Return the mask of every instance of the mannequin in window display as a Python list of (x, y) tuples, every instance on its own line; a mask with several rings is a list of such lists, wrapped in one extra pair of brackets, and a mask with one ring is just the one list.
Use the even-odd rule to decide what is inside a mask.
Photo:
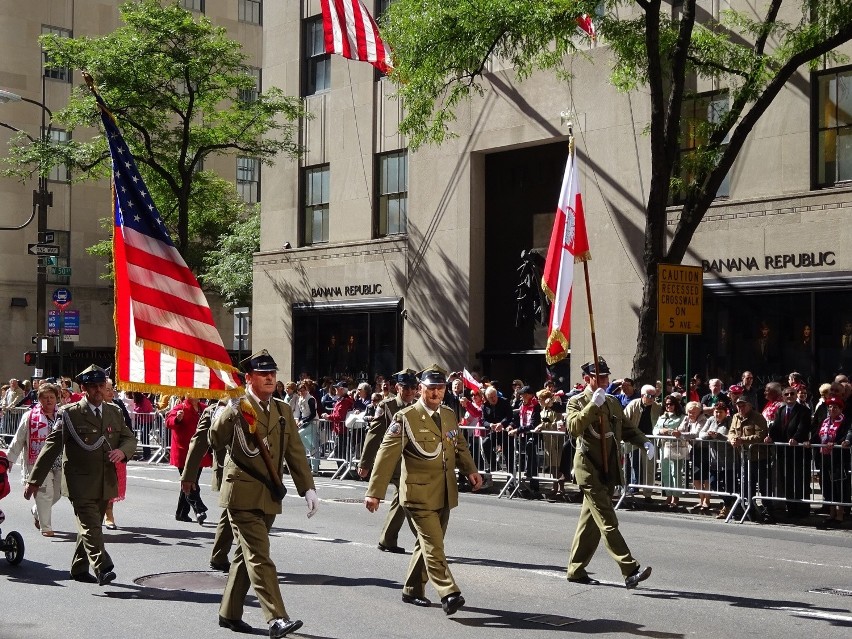
[(755, 372), (759, 375), (764, 375), (771, 374), (777, 366), (777, 345), (771, 329), (768, 323), (764, 320), (760, 324), (758, 328), (758, 333), (754, 343), (754, 364)]
[(331, 377), (336, 378), (340, 377), (341, 370), (339, 364), (339, 348), (337, 342), (337, 336), (333, 333), (329, 339), (329, 343), (326, 349), (325, 355), (326, 369), (326, 374)]
[(359, 372), (360, 364), (358, 354), (358, 350), (355, 334), (350, 334), (346, 344), (343, 349), (343, 372), (350, 375), (354, 375)]
[(805, 323), (794, 339), (787, 354), (787, 369), (799, 371), (808, 381), (812, 375), (813, 371), (812, 363), (813, 357), (812, 353), (813, 345), (812, 327), (809, 323)]
[(852, 370), (852, 320), (846, 319), (844, 322), (841, 336), (839, 341), (840, 351), (840, 370), (848, 375)]

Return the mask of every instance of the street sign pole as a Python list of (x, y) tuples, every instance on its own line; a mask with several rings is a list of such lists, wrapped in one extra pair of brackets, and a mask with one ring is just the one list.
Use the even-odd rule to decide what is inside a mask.
[(65, 316), (65, 311), (63, 307), (59, 311), (59, 340), (58, 344), (59, 360), (59, 377), (61, 378), (63, 374), (63, 347)]

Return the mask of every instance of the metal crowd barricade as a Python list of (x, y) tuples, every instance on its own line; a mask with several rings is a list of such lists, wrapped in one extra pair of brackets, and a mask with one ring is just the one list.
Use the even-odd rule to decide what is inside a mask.
[(354, 418), (346, 421), (343, 432), (335, 434), (336, 438), (335, 448), (339, 451), (340, 463), (336, 472), (332, 475), (332, 479), (344, 479), (351, 471), (356, 473), (365, 436), (367, 431), (368, 421), (361, 418)]
[(810, 513), (811, 504), (852, 507), (852, 449), (839, 446), (790, 444), (784, 441), (770, 444), (752, 444), (740, 454), (740, 475), (745, 506), (741, 521), (746, 519), (757, 498), (768, 511), (773, 503), (783, 503), (789, 514), (803, 517)]
[(319, 419), (318, 426), (320, 441), (321, 458), (337, 463), (339, 468), (346, 461), (343, 452), (338, 444), (338, 437), (333, 428), (333, 422), (326, 419)]
[(18, 407), (4, 410), (2, 414), (2, 421), (0, 421), (0, 437), (2, 437), (3, 443), (7, 448), (13, 440), (22, 416), (30, 407)]
[(161, 462), (169, 453), (171, 431), (166, 427), (163, 415), (157, 411), (152, 413), (131, 413), (131, 424), (138, 441), (137, 448), (143, 449), (143, 459), (147, 458), (148, 464)]
[(661, 491), (664, 496), (687, 494), (704, 495), (721, 498), (727, 509), (726, 522), (731, 519), (732, 514), (743, 499), (740, 489), (740, 462), (733, 447), (726, 439), (690, 439), (667, 436), (649, 437), (658, 450), (654, 460), (648, 460), (645, 450), (628, 444), (622, 445), (623, 459), (624, 484), (616, 509), (640, 492), (649, 497), (655, 491)]
[(501, 497), (515, 486), (515, 478), (510, 469), (514, 465), (509, 463), (504, 453), (514, 449), (509, 447), (509, 436), (504, 432), (498, 433), (478, 426), (460, 426), (467, 440), (470, 451), (479, 473), (487, 478), (504, 480), (505, 484), (497, 497)]
[(574, 442), (565, 431), (540, 431), (536, 433), (526, 433), (510, 436), (503, 431), (502, 436), (501, 447), (510, 462), (507, 469), (510, 477), (498, 497), (507, 496), (512, 499), (520, 492), (525, 482), (532, 482), (557, 484), (563, 475), (563, 484), (569, 482), (573, 463)]

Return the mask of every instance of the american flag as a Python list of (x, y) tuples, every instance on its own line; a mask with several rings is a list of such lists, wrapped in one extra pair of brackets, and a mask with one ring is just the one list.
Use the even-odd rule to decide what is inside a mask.
[(177, 395), (209, 396), (239, 389), (240, 380), (220, 337), (205, 297), (195, 277), (176, 248), (137, 168), (135, 161), (114, 120), (98, 99), (112, 159), (112, 186), (114, 213), (113, 255), (115, 276), (116, 383), (126, 390), (167, 393)]
[(382, 42), (376, 22), (360, 0), (321, 0), (326, 53), (335, 53), (349, 59), (368, 62), (387, 75), (393, 67), (390, 49)]

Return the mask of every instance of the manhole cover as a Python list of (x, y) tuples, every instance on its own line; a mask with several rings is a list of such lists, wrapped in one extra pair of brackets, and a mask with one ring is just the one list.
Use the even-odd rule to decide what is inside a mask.
[(559, 627), (570, 625), (579, 622), (579, 619), (565, 617), (557, 615), (540, 615), (542, 616), (537, 616), (526, 618), (525, 621)]
[(817, 588), (809, 591), (809, 592), (819, 594), (825, 594), (841, 596), (845, 596), (849, 597), (852, 596), (852, 590), (848, 590), (832, 588)]
[(222, 591), (227, 581), (227, 574), (216, 572), (190, 571), (192, 572), (181, 572), (165, 573), (143, 576), (133, 580), (137, 585), (165, 590), (196, 591)]
[(326, 501), (330, 501), (340, 503), (363, 504), (363, 498), (334, 498)]

